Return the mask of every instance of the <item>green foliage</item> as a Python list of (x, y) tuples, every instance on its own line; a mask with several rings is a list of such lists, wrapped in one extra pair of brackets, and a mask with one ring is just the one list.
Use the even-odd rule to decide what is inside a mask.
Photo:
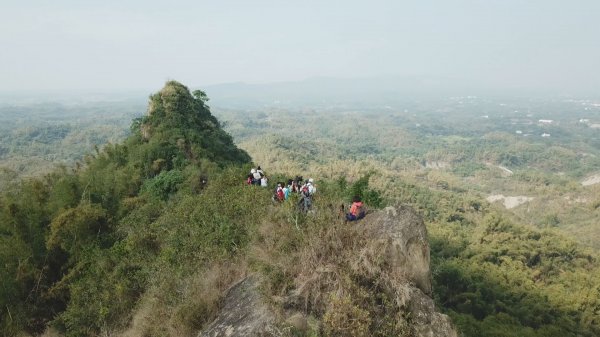
[[(346, 194), (348, 199), (351, 201), (354, 196), (357, 196), (361, 197), (362, 201), (371, 207), (376, 208), (381, 208), (383, 205), (383, 200), (380, 194), (377, 190), (371, 189), (369, 187), (369, 180), (372, 174), (368, 174), (363, 176), (351, 184), (348, 188)], [(342, 183), (339, 185), (342, 186), (346, 184)]]
[[(150, 257), (142, 257), (139, 252), (135, 252), (122, 240), (109, 249), (86, 248), (71, 272), (67, 277), (68, 281), (69, 304), (66, 309), (55, 321), (53, 325), (65, 330), (68, 336), (84, 336), (96, 334), (100, 330), (109, 326), (121, 326), (127, 322), (131, 310), (147, 285), (148, 273), (147, 265)], [(54, 289), (56, 293), (65, 289)], [(65, 284), (59, 284), (59, 288)]]
[(141, 191), (159, 199), (166, 200), (169, 196), (171, 194), (177, 191), (184, 180), (184, 176), (180, 170), (171, 170), (169, 171), (163, 171), (158, 175), (150, 179), (146, 180), (142, 186)]
[(54, 177), (51, 176), (53, 181), (50, 185), (50, 189), (48, 199), (48, 210), (54, 212), (53, 216), (57, 215), (56, 213), (68, 208), (75, 207), (81, 199), (81, 187), (79, 183), (77, 175), (67, 173), (65, 168), (53, 173)]
[(0, 328), (4, 335), (16, 335), (26, 324), (28, 318), (31, 314), (24, 302), (29, 290), (27, 285), (32, 283), (39, 272), (32, 263), (31, 259), (23, 259), (23, 257), (31, 256), (31, 250), (24, 241), (12, 237), (3, 232), (0, 236), (0, 259), (3, 263), (0, 266), (0, 304), (2, 307), (0, 317)]
[(14, 334), (22, 330), (32, 333), (40, 333), (53, 315), (51, 308), (59, 310), (64, 307), (64, 302), (48, 297), (48, 287), (60, 278), (60, 266), (65, 258), (59, 254), (51, 254), (46, 249), (46, 239), (49, 233), (48, 227), (52, 217), (58, 210), (54, 208), (53, 197), (63, 200), (60, 193), (56, 194), (51, 187), (53, 182), (57, 181), (57, 176), (48, 176), (46, 180), (34, 180), (24, 181), (0, 196), (0, 270), (0, 305), (3, 309), (0, 318), (0, 326), (3, 332)]
[[(579, 249), (571, 242), (550, 232), (536, 232), (511, 223), (501, 216), (492, 214), (482, 219), (481, 234), (470, 237), (465, 235), (456, 246), (456, 233), (445, 231), (436, 224), (431, 232), (432, 240), (437, 243), (432, 248), (434, 271), (434, 290), (437, 302), (446, 308), (466, 336), (593, 336), (599, 331), (600, 327), (584, 318), (598, 306), (597, 301), (589, 298), (589, 282), (596, 285), (600, 280), (589, 274), (598, 269), (598, 265), (589, 254)], [(581, 278), (588, 280), (580, 284)], [(577, 308), (588, 308), (582, 312)], [(440, 241), (436, 239), (441, 234)]]
[(109, 230), (109, 226), (106, 211), (96, 204), (85, 204), (85, 203), (73, 208), (64, 211), (54, 218), (50, 226), (50, 232), (46, 242), (48, 249), (60, 249), (72, 255), (78, 254), (83, 248), (95, 240), (99, 240), (106, 235)]
[(557, 214), (549, 214), (543, 219), (543, 223), (547, 226), (551, 227), (555, 227), (559, 225), (560, 224), (560, 220)]
[(457, 175), (464, 177), (474, 176), (476, 172), (485, 170), (486, 166), (480, 163), (465, 161), (453, 167), (452, 171)]

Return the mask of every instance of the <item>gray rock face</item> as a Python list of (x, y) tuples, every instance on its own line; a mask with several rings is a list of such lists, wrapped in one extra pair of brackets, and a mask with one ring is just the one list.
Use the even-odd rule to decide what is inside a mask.
[(412, 327), (415, 336), (422, 337), (456, 337), (457, 333), (448, 316), (437, 312), (431, 296), (432, 290), (430, 264), (430, 251), (427, 236), (427, 231), (421, 216), (410, 207), (402, 205), (395, 207), (388, 207), (367, 217), (354, 225), (369, 239), (367, 245), (358, 253), (359, 259), (359, 267), (366, 272), (373, 271), (385, 273), (388, 277), (388, 289), (396, 295), (395, 299), (398, 306), (410, 312)]
[(252, 277), (247, 277), (229, 289), (224, 301), (224, 304), (217, 318), (205, 329), (200, 333), (198, 337), (230, 337), (253, 336), (270, 336), (269, 331), (274, 321), (274, 316), (262, 299), (257, 287), (257, 280)]
[(450, 318), (446, 315), (436, 312), (434, 304), (432, 299), (424, 294), (418, 289), (412, 288), (409, 293), (409, 297), (407, 298), (409, 311), (411, 312), (412, 316), (413, 328), (417, 337), (436, 337), (440, 336), (453, 337), (457, 337), (457, 333), (451, 322)]
[(367, 237), (372, 238), (373, 242), (369, 245), (373, 255), (377, 255), (379, 260), (383, 259), (395, 278), (403, 279), (413, 283), (426, 294), (431, 295), (432, 290), (431, 286), (430, 255), (426, 228), (421, 217), (411, 208), (407, 206), (399, 206), (397, 207), (388, 207), (381, 211), (377, 212), (365, 219), (363, 224), (359, 223), (356, 225), (364, 227)]

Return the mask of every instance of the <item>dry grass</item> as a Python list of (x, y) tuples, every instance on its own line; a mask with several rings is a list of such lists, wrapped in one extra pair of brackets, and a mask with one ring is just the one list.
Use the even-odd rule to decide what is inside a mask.
[(129, 337), (162, 336), (195, 336), (199, 330), (214, 319), (218, 312), (222, 298), (228, 288), (238, 280), (246, 275), (247, 269), (244, 261), (234, 261), (217, 263), (182, 280), (174, 280), (169, 284), (164, 283), (149, 290), (140, 302), (129, 327), (118, 335)]
[(406, 298), (402, 293), (404, 285), (397, 275), (390, 275), (383, 264), (385, 260), (376, 240), (368, 238), (364, 229), (366, 222), (360, 221), (351, 225), (340, 223), (335, 211), (310, 214), (296, 227), (295, 223), (287, 221), (288, 217), (283, 209), (270, 221), (266, 221), (259, 229), (258, 239), (251, 252), (251, 261), (265, 276), (264, 292), (271, 298), (274, 305), (288, 311), (298, 311), (317, 317), (322, 323), (323, 333), (328, 336), (361, 336), (410, 335), (401, 309), (405, 304), (397, 299)]

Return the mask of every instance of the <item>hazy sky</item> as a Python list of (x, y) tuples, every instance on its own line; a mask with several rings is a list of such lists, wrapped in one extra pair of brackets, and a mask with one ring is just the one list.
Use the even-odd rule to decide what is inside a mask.
[(155, 89), (171, 78), (192, 86), (238, 81), (251, 82), (291, 81), (320, 76), (336, 77), (405, 76), (439, 77), (498, 87), (548, 90), (564, 93), (600, 93), (600, 0), (517, 0), (323, 1), (263, 1), (259, 0), (231, 1), (225, 0), (201, 1), (107, 0), (99, 1), (63, 0), (48, 1), (0, 0), (0, 91), (64, 89)]

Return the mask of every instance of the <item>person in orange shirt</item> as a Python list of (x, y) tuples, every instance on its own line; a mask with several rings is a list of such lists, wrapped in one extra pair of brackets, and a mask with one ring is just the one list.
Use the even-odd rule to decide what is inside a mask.
[(346, 217), (347, 221), (355, 221), (364, 218), (365, 214), (364, 205), (361, 200), (362, 199), (358, 196), (354, 196), (353, 198), (353, 202), (350, 209), (350, 212), (346, 214)]

